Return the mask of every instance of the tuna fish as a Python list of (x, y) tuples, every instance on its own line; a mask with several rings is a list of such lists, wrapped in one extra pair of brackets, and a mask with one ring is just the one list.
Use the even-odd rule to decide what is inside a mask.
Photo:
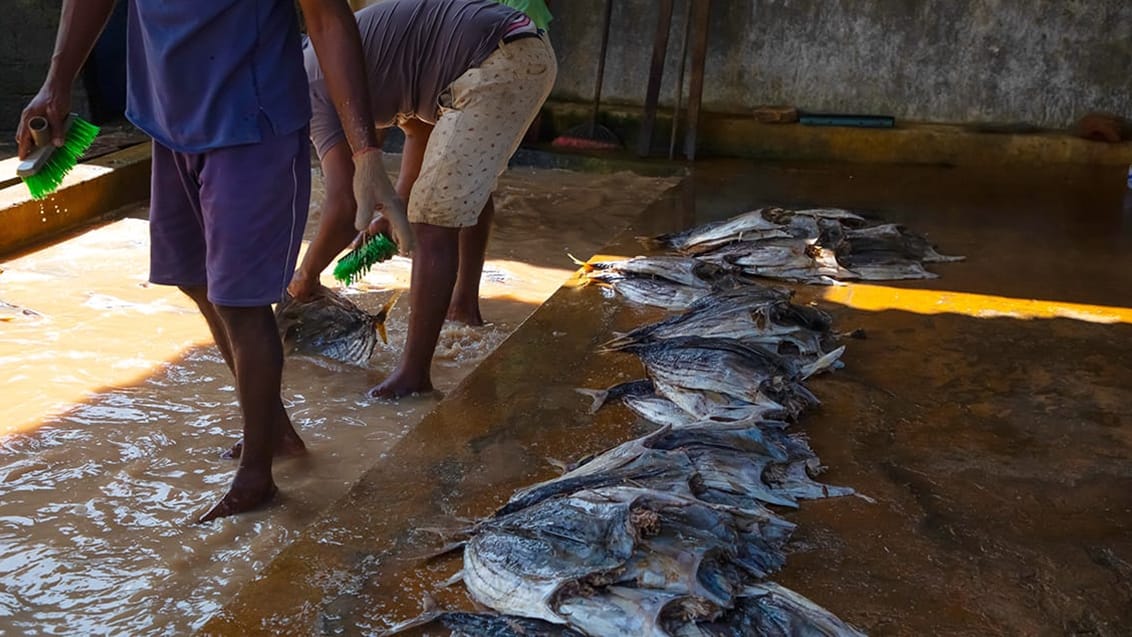
[[(620, 486), (581, 491), (550, 499), (502, 517), (486, 521), (477, 528), (465, 547), (463, 579), (473, 599), (502, 613), (567, 624), (588, 634), (666, 634), (648, 632), (662, 625), (663, 609), (676, 599), (690, 604), (681, 615), (685, 620), (717, 618), (721, 609), (714, 601), (729, 601), (731, 592), (753, 577), (762, 577), (780, 567), (785, 560), (781, 549), (794, 525), (756, 512), (707, 504), (675, 494), (635, 487)], [(665, 590), (648, 590), (649, 582)], [(652, 603), (662, 597), (668, 601)]]
[[(768, 422), (704, 423), (679, 428), (663, 427), (649, 435), (626, 442), (582, 462), (562, 476), (518, 490), (497, 513), (496, 517), (509, 515), (554, 497), (583, 490), (630, 484), (681, 494), (693, 498), (699, 498), (707, 488), (699, 472), (716, 473), (727, 470), (712, 466), (713, 460), (705, 455), (712, 449), (721, 449), (763, 458), (768, 462), (785, 462), (800, 459), (795, 446), (782, 431), (784, 423)], [(749, 484), (750, 490), (745, 492), (751, 499), (766, 503), (794, 506), (794, 498), (788, 495), (778, 495), (757, 479)]]
[(769, 288), (745, 286), (732, 290), (711, 294), (694, 303), (686, 312), (617, 336), (602, 346), (606, 351), (622, 349), (631, 345), (677, 337), (694, 336), (728, 338), (777, 350), (792, 349), (804, 354), (822, 354), (826, 341), (831, 340), (832, 321), (829, 315), (819, 310), (790, 303), (788, 294)]
[(652, 242), (725, 268), (737, 270), (747, 275), (801, 283), (836, 284), (841, 281), (934, 278), (934, 274), (924, 269), (923, 264), (956, 261), (963, 258), (942, 255), (924, 238), (897, 224), (872, 224), (852, 211), (837, 209), (814, 209), (788, 210), (780, 208), (765, 208), (742, 214), (727, 220), (706, 224), (680, 233), (655, 237)]
[(653, 277), (692, 287), (710, 288), (713, 283), (726, 275), (727, 270), (721, 266), (705, 261), (683, 256), (638, 256), (631, 259), (612, 261), (582, 262), (575, 258), (571, 257), (577, 265), (581, 266), (587, 277), (600, 279), (616, 275), (627, 278), (634, 277)]
[(895, 224), (881, 224), (869, 227), (847, 230), (845, 234), (845, 241), (850, 244), (849, 254), (860, 254), (876, 252), (883, 252), (895, 254), (905, 258), (925, 263), (957, 262), (965, 259), (961, 256), (948, 256), (938, 253), (932, 245), (923, 237), (908, 230), (903, 226)]
[(664, 394), (675, 396), (679, 404), (657, 393), (653, 381), (646, 379), (619, 384), (606, 390), (577, 389), (578, 393), (591, 397), (591, 413), (595, 412), (611, 400), (619, 400), (638, 416), (657, 425), (679, 427), (702, 421), (728, 422), (789, 417), (785, 407), (767, 398), (764, 402), (754, 404), (721, 394), (664, 385)]
[(694, 413), (698, 406), (687, 401), (701, 397), (687, 391), (712, 392), (771, 409), (777, 406), (791, 415), (796, 415), (809, 406), (820, 403), (799, 381), (820, 369), (828, 368), (838, 359), (844, 348), (839, 348), (815, 362), (801, 366), (788, 359), (757, 346), (745, 345), (729, 339), (689, 337), (680, 337), (657, 342), (631, 345), (623, 348), (638, 354), (658, 392), (687, 411)]
[(586, 637), (586, 635), (563, 625), (554, 624), (541, 620), (483, 612), (478, 613), (457, 611), (430, 610), (417, 617), (374, 634), (380, 637), (387, 637), (434, 623), (439, 623), (451, 631), (453, 635), (466, 635), (478, 637)]
[(385, 322), (389, 312), (399, 296), (399, 292), (374, 315), (364, 311), (340, 293), (325, 287), (311, 301), (299, 302), (288, 295), (276, 308), (275, 314), (279, 332), (287, 352), (319, 356), (362, 367), (366, 366), (374, 351), (379, 334), (382, 341), (386, 342)]
[(671, 248), (685, 254), (696, 254), (738, 240), (756, 238), (790, 237), (783, 225), (768, 218), (781, 214), (782, 210), (774, 208), (761, 208), (746, 212), (728, 219), (709, 223), (680, 232), (642, 239), (647, 245)]
[(511, 514), (482, 523), (467, 543), (464, 552), (463, 581), (474, 600), (499, 612), (562, 624), (567, 622), (557, 613), (558, 596), (565, 590), (584, 588), (604, 582), (631, 557), (641, 532), (639, 528), (641, 511), (628, 503), (589, 497), (584, 492), (567, 497), (553, 498)]
[(562, 476), (518, 490), (496, 516), (508, 515), (551, 498), (583, 490), (630, 485), (636, 485), (710, 503), (731, 506), (774, 517), (763, 505), (774, 505), (797, 509), (798, 500), (855, 495), (854, 489), (818, 483), (808, 476), (820, 472), (822, 467), (803, 436), (785, 434), (786, 423), (768, 421), (748, 423), (727, 423), (705, 422), (679, 428), (663, 428), (652, 434), (625, 443), (584, 461)]
[(698, 300), (710, 293), (711, 288), (685, 285), (662, 279), (651, 277), (625, 276), (612, 272), (595, 272), (587, 280), (604, 285), (632, 303), (657, 307), (669, 310), (677, 311), (686, 309)]
[(561, 602), (560, 611), (570, 623), (589, 635), (631, 635), (635, 637), (671, 637), (670, 626), (675, 622), (685, 622), (687, 617), (706, 620), (720, 615), (720, 609), (706, 600), (690, 595), (661, 590), (641, 589), (619, 586), (612, 586), (605, 589), (567, 597)]
[(810, 600), (791, 590), (772, 582), (768, 581), (749, 585), (737, 593), (735, 606), (712, 620), (689, 622), (670, 630), (672, 637), (731, 637), (753, 635), (769, 637), (865, 637), (863, 633)]

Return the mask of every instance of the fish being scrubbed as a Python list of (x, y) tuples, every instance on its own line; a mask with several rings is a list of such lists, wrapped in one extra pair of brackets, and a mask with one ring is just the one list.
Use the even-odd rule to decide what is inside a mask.
[(284, 343), (287, 352), (321, 356), (357, 366), (365, 366), (373, 354), (379, 334), (383, 343), (387, 341), (385, 322), (392, 307), (400, 295), (400, 290), (375, 314), (371, 314), (360, 308), (343, 295), (331, 289), (322, 287), (310, 301), (298, 301), (288, 295), (277, 307), (275, 314), (280, 336)]

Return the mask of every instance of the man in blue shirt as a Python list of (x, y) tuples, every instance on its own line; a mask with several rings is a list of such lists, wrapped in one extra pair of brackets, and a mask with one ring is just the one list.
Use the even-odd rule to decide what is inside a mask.
[[(270, 500), (276, 490), (271, 471), (273, 455), (296, 455), (306, 451), (281, 402), (282, 349), (270, 304), (280, 300), (292, 276), (309, 206), (310, 172), (307, 132), (310, 109), (297, 16), (292, 0), (199, 0), (193, 1), (129, 0), (127, 117), (154, 138), (151, 210), (151, 282), (178, 286), (198, 305), (233, 375), (244, 420), (243, 441), (232, 450), (241, 460), (228, 493), (198, 519), (202, 522), (250, 510)], [(345, 0), (299, 0), (309, 36), (324, 66), (329, 93), (341, 120), (354, 165), (353, 188), (364, 225), (378, 208), (395, 219), (404, 219), (404, 208), (384, 171), (374, 129), (357, 25)], [(113, 8), (114, 0), (65, 0), (52, 63), (44, 85), (23, 113), (17, 138), (21, 158), (32, 149), (26, 121), (35, 116), (47, 116), (57, 145), (62, 143), (61, 123), (71, 108), (71, 85)], [(412, 236), (396, 236), (403, 253), (412, 249)]]

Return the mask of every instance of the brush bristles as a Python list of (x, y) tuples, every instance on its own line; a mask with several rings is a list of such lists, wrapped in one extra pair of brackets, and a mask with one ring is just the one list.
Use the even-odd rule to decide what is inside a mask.
[(80, 118), (76, 117), (68, 131), (63, 145), (53, 150), (45, 163), (37, 173), (23, 178), (33, 199), (41, 199), (53, 193), (59, 186), (65, 177), (77, 164), (79, 159), (90, 147), (100, 130), (98, 127)]
[(397, 245), (384, 234), (379, 233), (351, 251), (337, 262), (333, 272), (334, 279), (344, 284), (352, 284), (360, 280), (369, 269), (375, 264), (389, 259), (397, 253)]

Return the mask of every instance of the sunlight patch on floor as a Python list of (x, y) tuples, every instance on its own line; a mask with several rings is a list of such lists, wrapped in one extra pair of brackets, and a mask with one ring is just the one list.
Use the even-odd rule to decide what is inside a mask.
[(971, 293), (924, 289), (909, 289), (870, 284), (850, 284), (827, 288), (821, 296), (823, 300), (856, 309), (870, 311), (896, 310), (924, 314), (959, 314), (979, 318), (1045, 319), (1064, 318), (1101, 324), (1132, 323), (1132, 308), (1081, 304), (1044, 300), (1014, 298)]

